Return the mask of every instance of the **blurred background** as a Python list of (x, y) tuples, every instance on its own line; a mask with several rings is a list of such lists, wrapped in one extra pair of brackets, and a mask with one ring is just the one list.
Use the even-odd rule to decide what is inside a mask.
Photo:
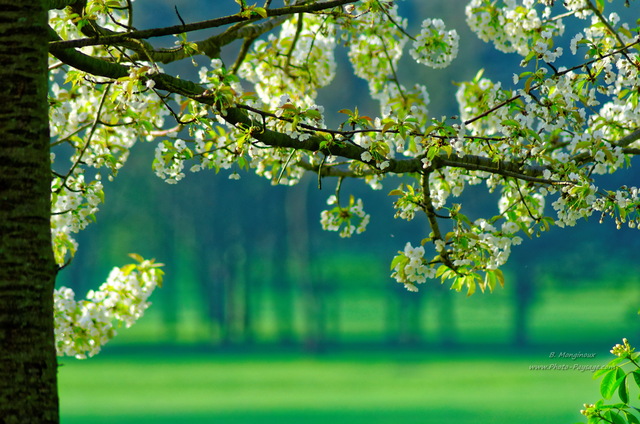
[[(313, 175), (293, 187), (272, 186), (269, 181), (243, 172), (239, 181), (229, 180), (226, 172), (189, 174), (177, 185), (168, 185), (154, 175), (151, 166), (155, 144), (139, 142), (115, 182), (105, 182), (106, 200), (94, 224), (77, 236), (80, 247), (72, 264), (59, 275), (58, 284), (74, 288), (79, 297), (105, 280), (111, 268), (128, 263), (127, 253), (135, 252), (166, 264), (166, 283), (152, 295), (153, 305), (134, 327), (121, 330), (97, 357), (85, 361), (61, 358), (60, 380), (62, 423), (323, 423), (381, 423), (576, 422), (583, 403), (600, 397), (590, 374), (573, 366), (608, 363), (608, 349), (623, 338), (639, 339), (640, 273), (638, 230), (616, 229), (613, 222), (598, 223), (598, 216), (569, 229), (555, 229), (541, 239), (526, 240), (514, 252), (505, 272), (506, 288), (469, 298), (437, 283), (421, 285), (419, 293), (409, 293), (389, 277), (389, 261), (410, 240), (415, 246), (427, 232), (427, 221), (419, 218), (410, 223), (393, 219), (392, 197), (386, 195), (400, 180), (388, 179), (381, 191), (373, 191), (360, 181), (344, 181), (342, 193), (361, 197), (372, 219), (367, 231), (348, 240), (320, 230), (319, 217), (336, 183), (326, 178), (320, 191)], [(410, 32), (418, 33), (422, 18), (441, 18), (460, 33), (460, 54), (449, 69), (434, 71), (416, 64), (406, 55), (399, 67), (399, 76), (406, 84), (425, 83), (430, 91), (432, 116), (457, 115), (454, 82), (471, 79), (483, 67), (486, 76), (510, 87), (519, 58), (497, 52), (469, 31), (464, 20), (464, 2), (407, 0), (398, 2), (403, 15), (409, 17)], [(134, 4), (136, 26), (140, 29), (179, 24), (175, 7), (187, 23), (237, 12), (235, 1), (137, 0)], [(340, 123), (337, 109), (358, 107), (362, 114), (378, 116), (378, 105), (369, 99), (366, 83), (353, 77), (344, 50), (338, 52), (339, 70), (334, 83), (319, 93), (330, 123)], [(495, 197), (478, 188), (465, 192), (462, 202), (471, 218), (496, 211)], [(604, 188), (638, 184), (638, 170), (599, 181)], [(167, 71), (189, 78), (200, 69), (188, 62), (166, 66)], [(590, 358), (558, 358), (561, 352), (590, 354)], [(549, 371), (530, 370), (531, 364), (557, 366)], [(230, 63), (239, 46), (231, 45), (225, 53)], [(204, 31), (188, 36), (194, 41), (215, 33)], [(199, 56), (196, 60), (202, 66), (209, 60)], [(174, 44), (170, 37), (156, 43)]]

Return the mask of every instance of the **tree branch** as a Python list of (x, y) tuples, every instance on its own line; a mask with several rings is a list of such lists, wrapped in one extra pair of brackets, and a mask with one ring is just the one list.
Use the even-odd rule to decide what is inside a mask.
[[(617, 141), (610, 143), (614, 147), (623, 147), (623, 153), (633, 155), (637, 154), (638, 149), (626, 148), (628, 146), (636, 141), (640, 140), (640, 129), (638, 129)], [(577, 163), (583, 164), (588, 163), (594, 159), (592, 154), (587, 152), (582, 152), (572, 157), (571, 160)]]
[(457, 156), (453, 154), (449, 156), (438, 156), (433, 159), (433, 164), (434, 168), (453, 167), (461, 168), (473, 171), (482, 171), (503, 176), (516, 178), (521, 180), (546, 184), (557, 184), (561, 181), (550, 180), (542, 178), (543, 172), (548, 168), (543, 166), (529, 165), (521, 165), (515, 162), (503, 161), (496, 161), (491, 158), (472, 155)]
[(321, 177), (325, 177), (360, 178), (369, 175), (374, 175), (374, 172), (367, 172), (357, 173), (353, 170), (341, 168), (334, 164), (315, 165), (310, 163), (306, 161), (300, 161), (295, 164), (300, 168), (316, 173)]
[[(230, 107), (222, 117), (231, 125), (258, 129), (251, 134), (254, 139), (268, 146), (299, 149), (315, 152), (320, 151), (327, 155), (332, 155), (363, 162), (360, 155), (367, 150), (357, 145), (348, 143), (320, 148), (327, 139), (315, 135), (305, 140), (295, 139), (286, 134), (264, 128), (262, 122), (252, 119), (246, 110), (236, 107)], [(453, 154), (447, 156), (436, 156), (432, 162), (433, 168), (454, 167), (497, 174), (543, 184), (558, 184), (562, 182), (541, 178), (546, 167), (531, 165), (523, 165), (507, 161), (495, 161), (491, 158), (469, 155), (460, 156)], [(89, 56), (74, 49), (61, 49), (51, 52), (54, 56), (63, 62), (82, 71), (98, 76), (116, 79), (129, 75), (129, 67)], [(155, 82), (155, 89), (166, 91), (187, 97), (204, 104), (215, 106), (215, 99), (207, 94), (205, 88), (192, 82), (161, 73), (157, 73), (146, 76)], [(423, 164), (420, 157), (410, 159), (388, 159), (389, 165), (383, 172), (387, 173), (416, 173), (423, 172)], [(50, 28), (51, 40), (60, 39), (54, 30)], [(375, 167), (376, 163), (372, 160), (368, 164)]]
[(626, 148), (622, 150), (624, 154), (633, 155), (640, 155), (640, 148)]
[(638, 129), (614, 143), (612, 144), (615, 146), (623, 147), (623, 148), (628, 146), (636, 141), (640, 140), (640, 129)]
[(422, 179), (423, 202), (421, 206), (427, 217), (429, 222), (429, 225), (432, 231), (432, 241), (440, 240), (443, 244), (441, 248), (437, 248), (440, 258), (445, 265), (457, 273), (457, 268), (450, 259), (444, 243), (445, 242), (442, 236), (433, 202), (430, 191), (429, 178), (434, 169), (429, 169), (423, 174)]
[[(289, 16), (279, 16), (268, 20), (259, 24), (251, 25), (247, 25), (247, 22), (242, 22), (233, 26), (220, 34), (215, 35), (204, 40), (195, 42), (198, 52), (212, 58), (219, 57), (220, 53), (222, 47), (238, 39), (254, 39), (267, 32), (286, 21)], [(163, 49), (146, 51), (143, 55), (134, 56), (133, 60), (140, 59), (147, 60), (147, 57), (154, 61), (164, 63), (168, 63), (184, 59), (189, 56), (182, 47), (172, 49)]]
[[(198, 22), (185, 25), (179, 25), (161, 28), (127, 32), (115, 35), (103, 36), (64, 41), (53, 41), (49, 43), (49, 49), (51, 52), (62, 49), (69, 48), (75, 48), (96, 45), (111, 45), (118, 44), (133, 39), (145, 39), (169, 35), (172, 35), (228, 25), (240, 22), (250, 22), (262, 19), (262, 17), (254, 15), (247, 17), (243, 16), (242, 13), (232, 15)], [(274, 9), (267, 9), (267, 17), (274, 17), (288, 15), (292, 15), (298, 13), (311, 13), (325, 10), (356, 2), (358, 0), (329, 0), (331, 1), (320, 2), (304, 5), (295, 5)]]
[(48, 0), (48, 10), (57, 9), (62, 9), (66, 7), (67, 6), (72, 5), (81, 0)]

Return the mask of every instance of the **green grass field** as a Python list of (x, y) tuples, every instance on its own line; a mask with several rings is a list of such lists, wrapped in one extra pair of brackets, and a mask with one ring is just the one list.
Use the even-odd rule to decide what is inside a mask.
[[(259, 353), (259, 349), (274, 349), (274, 345), (257, 345), (246, 348), (252, 351), (235, 355), (195, 353), (199, 344), (207, 340), (207, 327), (196, 314), (180, 324), (179, 340), (169, 343), (163, 336), (163, 327), (157, 311), (152, 311), (140, 324), (125, 330), (97, 357), (83, 361), (64, 358), (59, 372), (62, 424), (202, 424), (431, 424), (504, 424), (572, 424), (586, 421), (578, 412), (584, 402), (594, 402), (599, 399), (598, 382), (591, 379), (591, 373), (572, 370), (530, 371), (529, 365), (575, 365), (604, 364), (610, 360), (609, 347), (628, 336), (633, 344), (638, 326), (637, 304), (638, 290), (634, 285), (623, 293), (607, 288), (589, 292), (545, 292), (534, 306), (529, 335), (539, 353), (516, 354), (508, 350), (510, 309), (502, 291), (491, 296), (455, 297), (457, 336), (464, 347), (447, 355), (443, 353), (401, 353), (392, 350), (369, 352), (360, 345), (361, 353), (332, 351), (328, 354), (314, 357), (291, 353)], [(384, 336), (379, 302), (359, 295), (359, 303), (351, 302), (344, 307), (345, 323), (343, 338), (344, 343), (380, 341)], [(436, 319), (435, 298), (424, 309), (424, 337), (433, 349), (438, 349)], [(591, 360), (549, 359), (550, 350), (593, 352), (588, 346), (597, 346), (597, 357)], [(153, 345), (160, 341), (167, 344), (166, 353)], [(123, 353), (143, 350), (151, 353), (145, 355)]]
[[(315, 424), (450, 423), (547, 423), (572, 424), (582, 419), (578, 412), (583, 402), (598, 400), (598, 386), (589, 373), (572, 370), (533, 371), (529, 365), (554, 363), (572, 365), (576, 362), (569, 359), (553, 360), (546, 354), (520, 356), (513, 354), (476, 357), (459, 353), (449, 356), (438, 354), (378, 354), (362, 356), (353, 353), (315, 357), (292, 355), (207, 355), (201, 354), (140, 356), (106, 355), (86, 361), (66, 359), (59, 371), (62, 424), (91, 423), (141, 424), (146, 423), (286, 424), (291, 423)], [(606, 355), (598, 353), (598, 360), (577, 359), (580, 365), (606, 362)]]

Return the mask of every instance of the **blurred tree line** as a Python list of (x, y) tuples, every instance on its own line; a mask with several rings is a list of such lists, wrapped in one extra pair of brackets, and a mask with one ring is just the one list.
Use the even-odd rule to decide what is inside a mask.
[[(471, 300), (435, 283), (414, 295), (389, 279), (389, 260), (401, 247), (398, 240), (409, 240), (426, 221), (418, 219), (410, 223), (393, 219), (392, 199), (386, 195), (399, 181), (388, 180), (381, 191), (373, 192), (359, 182), (345, 181), (363, 200), (372, 220), (366, 233), (346, 240), (320, 230), (319, 215), (336, 184), (325, 178), (320, 191), (317, 179), (308, 177), (295, 187), (270, 187), (269, 181), (242, 172), (240, 181), (228, 180), (227, 174), (207, 172), (189, 175), (177, 185), (168, 185), (153, 175), (151, 168), (154, 146), (141, 142), (133, 148), (131, 158), (115, 181), (105, 184), (106, 201), (93, 226), (79, 235), (79, 250), (72, 264), (60, 275), (58, 282), (83, 293), (107, 276), (110, 267), (126, 262), (126, 253), (136, 252), (166, 264), (166, 285), (154, 295), (154, 304), (149, 313), (159, 331), (159, 339), (181, 341), (191, 325), (200, 328), (191, 339), (223, 345), (271, 343), (302, 346), (315, 351), (334, 343), (372, 342), (418, 346), (426, 342), (450, 347), (464, 339), (461, 328), (473, 328), (465, 311), (478, 307), (500, 323), (492, 327), (501, 334), (486, 334), (487, 340), (523, 346), (546, 339), (536, 328), (536, 321), (547, 322), (536, 311), (543, 310), (548, 297), (594, 290), (594, 297), (610, 286), (620, 291), (619, 305), (628, 331), (636, 331), (640, 275), (638, 229), (611, 232), (611, 221), (598, 226), (598, 217), (573, 229), (556, 232), (542, 241), (527, 240), (513, 252), (505, 290)], [(406, 0), (400, 3), (405, 16), (431, 16), (441, 18), (461, 33), (460, 52), (452, 67), (440, 72), (404, 61), (400, 78), (425, 80), (430, 91), (432, 116), (455, 115), (455, 82), (473, 78), (472, 72), (484, 66), (486, 76), (508, 84), (515, 70), (504, 67), (504, 56), (480, 41), (466, 28), (462, 2)], [(325, 105), (328, 118), (339, 124), (338, 110), (364, 104), (362, 114), (378, 115), (378, 105), (361, 101), (368, 96), (366, 84), (352, 76), (343, 51), (335, 83), (323, 91), (317, 103)], [(154, 16), (138, 16), (135, 23), (140, 29), (178, 23), (176, 8), (186, 22), (207, 18), (194, 13), (207, 9), (204, 1), (156, 1)], [(479, 190), (463, 193), (478, 212), (496, 208), (496, 199)], [(227, 0), (215, 6), (233, 14), (238, 5), (232, 0)], [(197, 73), (198, 67), (179, 69), (182, 75)]]

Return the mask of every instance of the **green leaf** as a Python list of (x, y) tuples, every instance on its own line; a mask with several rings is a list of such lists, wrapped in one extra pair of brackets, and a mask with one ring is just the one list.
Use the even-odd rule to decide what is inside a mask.
[(625, 404), (629, 404), (629, 394), (628, 385), (626, 379), (627, 375), (624, 375), (618, 389), (618, 394), (620, 398)]
[(629, 424), (640, 424), (640, 420), (634, 415), (627, 411), (624, 411), (626, 418)]
[(605, 367), (597, 370), (593, 373), (593, 379), (597, 379), (598, 378), (604, 374), (610, 371), (610, 369)]
[(444, 265), (440, 265), (438, 269), (436, 271), (436, 278), (441, 276), (442, 275), (447, 271), (450, 269), (448, 267)]
[(128, 256), (135, 260), (139, 262), (143, 262), (144, 260), (144, 258), (138, 254), (136, 253), (130, 253)]
[(608, 404), (604, 404), (601, 402), (602, 400), (598, 403), (595, 405), (599, 408), (598, 409), (606, 410), (604, 409), (621, 409), (626, 407), (627, 406), (623, 403)]
[(454, 281), (451, 287), (451, 289), (456, 290), (454, 291), (460, 292), (462, 288), (465, 281), (464, 277), (462, 276), (458, 276)]
[(507, 120), (503, 120), (501, 124), (504, 126), (511, 126), (520, 127), (520, 123), (518, 121), (511, 119), (505, 119)]
[(632, 374), (634, 378), (636, 384), (640, 389), (640, 370), (636, 370), (632, 372)]
[(136, 267), (136, 265), (134, 264), (129, 264), (120, 268), (121, 272), (126, 276), (130, 274)]
[(423, 246), (427, 243), (432, 241), (433, 239), (431, 237), (427, 237), (427, 238), (422, 239), (420, 244)]
[(614, 384), (616, 380), (616, 373), (617, 367), (616, 369), (610, 370), (605, 374), (601, 382), (600, 387), (600, 392), (602, 397), (606, 399), (610, 398), (615, 390)]
[(490, 270), (486, 272), (485, 277), (485, 283), (488, 287), (491, 293), (494, 289), (496, 285), (496, 278), (495, 273), (491, 270)]
[(584, 141), (576, 143), (575, 148), (576, 149), (584, 149), (592, 146), (593, 142), (591, 141)]
[(473, 81), (478, 82), (481, 80), (484, 72), (484, 70), (482, 67), (476, 74), (473, 80)]
[(602, 381), (600, 385), (600, 392), (603, 398), (607, 399), (611, 398), (622, 382), (620, 372), (624, 378), (624, 371), (618, 367), (616, 367), (605, 374)]
[(390, 268), (392, 271), (396, 266), (408, 261), (406, 257), (402, 254), (402, 255), (395, 256), (391, 263)]
[(595, 416), (591, 416), (593, 417), (589, 417), (587, 424), (599, 424), (601, 419)]
[(429, 126), (422, 132), (426, 135), (428, 135), (438, 127), (434, 125), (430, 125), (432, 126)]
[(497, 279), (500, 285), (500, 286), (504, 288), (504, 276), (502, 271), (498, 269), (495, 269), (494, 272)]
[(473, 275), (468, 275), (466, 276), (465, 277), (465, 284), (467, 287), (467, 296), (470, 296), (474, 294), (476, 290), (476, 283), (474, 278)]
[[(156, 283), (159, 288), (162, 288), (163, 285), (163, 281), (164, 271), (160, 269), (156, 269), (155, 271), (156, 275), (157, 278)], [(164, 264), (156, 264), (159, 266), (164, 266)]]
[[(531, 89), (532, 82), (533, 82), (535, 77), (533, 76), (527, 79), (524, 86), (525, 92), (529, 93)], [(529, 56), (535, 55), (535, 51), (532, 50), (527, 57), (528, 58), (529, 58)], [(525, 61), (529, 61), (530, 59), (525, 59)]]
[(319, 111), (318, 111), (314, 109), (308, 109), (305, 113), (305, 115), (309, 118), (314, 119), (312, 120), (317, 120), (321, 119), (322, 116)]
[(266, 9), (262, 7), (254, 7), (253, 10), (255, 12), (258, 14), (263, 18), (267, 18), (268, 16)]
[(627, 424), (626, 420), (618, 413), (613, 411), (609, 411), (612, 423), (617, 424)]

